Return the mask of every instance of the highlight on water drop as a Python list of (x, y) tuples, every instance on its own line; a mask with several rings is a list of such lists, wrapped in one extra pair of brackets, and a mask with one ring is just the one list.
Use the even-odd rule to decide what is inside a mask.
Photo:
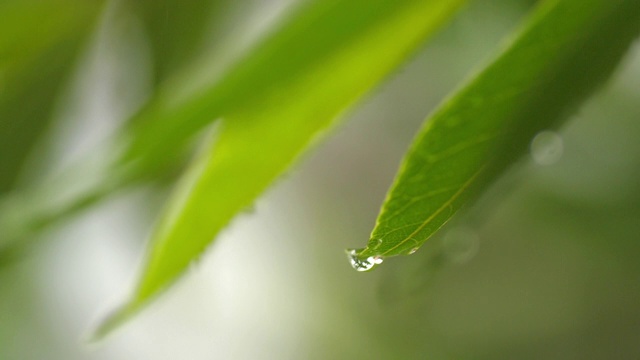
[(366, 258), (361, 258), (363, 257), (358, 256), (358, 250), (354, 249), (348, 249), (347, 252), (351, 266), (357, 271), (361, 272), (368, 271), (372, 269), (377, 265), (381, 264), (384, 260), (382, 256), (370, 256)]

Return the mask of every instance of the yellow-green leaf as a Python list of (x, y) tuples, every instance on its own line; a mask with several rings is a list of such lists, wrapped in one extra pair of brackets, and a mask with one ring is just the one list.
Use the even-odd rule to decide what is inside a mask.
[(152, 237), (147, 261), (139, 285), (127, 303), (97, 330), (97, 337), (104, 336), (174, 282), (213, 240), (220, 230), (239, 212), (248, 206), (313, 143), (334, 124), (339, 115), (393, 70), (459, 7), (462, 1), (420, 0), (353, 0), (349, 1), (325, 0), (308, 3), (292, 16), (290, 20), (238, 65), (220, 84), (172, 115), (181, 114), (178, 118), (163, 117), (158, 120), (156, 137), (139, 142), (134, 151), (140, 154), (155, 154), (154, 142), (161, 138), (170, 146), (218, 115), (223, 118), (216, 138), (197, 160), (180, 186)]

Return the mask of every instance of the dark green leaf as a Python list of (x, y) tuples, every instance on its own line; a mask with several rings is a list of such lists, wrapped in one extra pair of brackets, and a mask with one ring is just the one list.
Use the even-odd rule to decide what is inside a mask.
[(0, 195), (13, 188), (24, 163), (31, 150), (48, 127), (53, 109), (63, 86), (73, 68), (75, 58), (86, 36), (90, 34), (101, 5), (102, 1), (59, 0), (43, 1), (22, 0), (3, 2), (0, 6)]
[(555, 127), (608, 78), (640, 30), (640, 2), (636, 0), (555, 0), (542, 2), (516, 38), (497, 58), (437, 110), (429, 119), (412, 146), (388, 195), (366, 248), (351, 253), (357, 270), (368, 270), (385, 256), (403, 255), (412, 253), (451, 218), (460, 208), (474, 198), (510, 164), (520, 157), (527, 149), (532, 138), (542, 130)]
[(140, 16), (147, 30), (154, 63), (155, 82), (161, 83), (190, 64), (202, 50), (212, 21), (220, 21), (230, 4), (231, 0), (207, 0), (188, 2), (180, 0), (135, 0), (126, 5), (132, 6)]

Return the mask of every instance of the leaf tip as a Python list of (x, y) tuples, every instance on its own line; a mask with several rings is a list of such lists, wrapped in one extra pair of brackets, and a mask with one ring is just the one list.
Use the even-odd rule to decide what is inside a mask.
[(140, 310), (140, 306), (132, 302), (128, 302), (112, 311), (100, 321), (96, 327), (85, 338), (85, 343), (91, 345), (98, 345), (111, 335), (125, 323), (136, 313)]

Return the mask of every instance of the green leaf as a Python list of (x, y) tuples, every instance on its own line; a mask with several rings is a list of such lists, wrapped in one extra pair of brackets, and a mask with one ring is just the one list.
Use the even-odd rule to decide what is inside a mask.
[(516, 38), (498, 57), (438, 109), (427, 121), (405, 158), (398, 176), (388, 195), (366, 248), (351, 251), (353, 266), (360, 271), (369, 270), (384, 257), (411, 254), (450, 219), (464, 205), (477, 196), (504, 170), (526, 152), (531, 139), (542, 130), (555, 127), (608, 78), (640, 30), (640, 2), (636, 0), (555, 0), (542, 2)]
[[(64, 81), (75, 67), (74, 57), (83, 39), (92, 33), (91, 29), (103, 1), (67, 0), (10, 0), (0, 4), (0, 89), (0, 152), (3, 156), (0, 162), (0, 193), (11, 188), (29, 151), (47, 129), (51, 112)], [(131, 176), (127, 168), (113, 165), (119, 146), (95, 147), (90, 155), (51, 178), (35, 180), (0, 198), (0, 259), (15, 257), (11, 253), (25, 253), (26, 247), (36, 242), (38, 233), (92, 206), (118, 190), (152, 179), (156, 181), (174, 168), (165, 165), (164, 172), (145, 173), (140, 171)], [(145, 27), (154, 63), (154, 83), (161, 84), (183, 68), (188, 68), (204, 47), (204, 37), (220, 33), (222, 29), (207, 29), (212, 19), (221, 21), (232, 2), (228, 0), (208, 0), (185, 4), (179, 0), (135, 0), (115, 5), (116, 17), (135, 11)], [(98, 180), (88, 182), (77, 179), (77, 173), (84, 173), (88, 170), (102, 173)]]
[(132, 6), (141, 19), (148, 33), (149, 41), (153, 56), (154, 64), (154, 79), (157, 83), (161, 83), (188, 65), (201, 51), (205, 42), (212, 20), (219, 22), (227, 12), (229, 6), (232, 2), (228, 0), (205, 0), (186, 3), (181, 0), (134, 0), (125, 5)]
[[(160, 168), (169, 162), (196, 133), (219, 118), (257, 104), (273, 97), (281, 97), (285, 102), (287, 94), (283, 89), (290, 86), (328, 61), (338, 52), (348, 51), (350, 46), (358, 41), (363, 34), (385, 21), (387, 17), (407, 6), (426, 6), (445, 9), (455, 8), (467, 0), (449, 0), (435, 6), (432, 0), (427, 0), (425, 5), (419, 5), (426, 0), (404, 0), (397, 3), (383, 0), (365, 1), (314, 0), (305, 1), (268, 35), (262, 39), (248, 54), (237, 61), (218, 78), (195, 90), (190, 88), (193, 74), (186, 73), (175, 76), (138, 115), (131, 126), (125, 133), (130, 141), (123, 157), (123, 164), (136, 163), (130, 167), (143, 173)], [(432, 17), (437, 20), (441, 12), (437, 9)], [(328, 73), (329, 78), (335, 74)]]
[(199, 157), (181, 184), (152, 237), (147, 263), (138, 286), (130, 300), (97, 330), (96, 338), (103, 337), (174, 282), (203, 251), (219, 232), (234, 216), (247, 207), (308, 148), (317, 141), (321, 134), (335, 124), (338, 116), (405, 60), (415, 49), (459, 7), (462, 1), (409, 1), (363, 0), (341, 1), (316, 1), (302, 9), (259, 47), (214, 89), (195, 101), (203, 105), (197, 111), (203, 114), (183, 113), (186, 117), (176, 124), (190, 123), (203, 124), (217, 113), (224, 117), (215, 140)]
[(74, 67), (74, 61), (86, 37), (92, 32), (92, 28), (102, 6), (102, 1), (63, 0), (40, 1), (28, 0), (3, 1), (0, 5), (0, 196), (14, 188), (25, 161), (33, 148), (42, 135), (48, 128), (53, 110), (61, 90)]

